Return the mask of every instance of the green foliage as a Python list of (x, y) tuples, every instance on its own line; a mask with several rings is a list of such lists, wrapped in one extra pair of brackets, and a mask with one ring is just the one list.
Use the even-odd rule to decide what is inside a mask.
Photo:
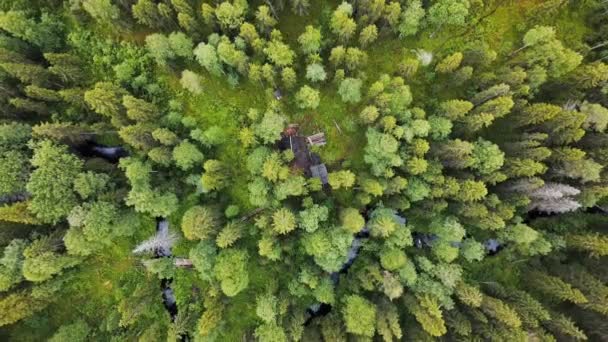
[(89, 171), (87, 172), (78, 174), (74, 180), (74, 190), (84, 199), (90, 198), (95, 196), (101, 193), (106, 187), (111, 178), (107, 175)]
[(343, 170), (339, 171), (328, 173), (328, 181), (330, 186), (334, 189), (338, 189), (343, 188), (347, 189), (353, 186), (355, 182), (355, 175), (351, 171), (347, 170)]
[(198, 74), (193, 72), (189, 70), (184, 70), (181, 77), (180, 82), (183, 88), (195, 95), (199, 95), (203, 93), (203, 88), (201, 84), (203, 79)]
[(468, 0), (440, 0), (433, 4), (429, 9), (427, 19), (431, 25), (439, 28), (444, 25), (463, 26), (469, 13), (469, 9), (470, 5)]
[(205, 281), (211, 281), (213, 278), (213, 267), (215, 263), (215, 259), (217, 254), (217, 250), (215, 246), (212, 242), (208, 241), (200, 241), (196, 246), (190, 249), (189, 256), (195, 268), (198, 272), (200, 278)]
[(320, 82), (325, 80), (327, 75), (322, 65), (318, 63), (315, 63), (308, 65), (306, 69), (306, 78), (312, 82)]
[(18, 283), (23, 279), (22, 273), (23, 257), (22, 253), (25, 248), (25, 244), (23, 240), (14, 239), (4, 249), (3, 255), (0, 261), (0, 291), (6, 291)]
[(53, 251), (48, 244), (53, 243), (46, 238), (37, 240), (23, 250), (24, 259), (22, 267), (23, 276), (26, 280), (34, 282), (42, 282), (48, 280), (54, 276), (61, 273), (63, 269), (74, 266), (79, 263), (80, 259), (72, 257), (59, 254)]
[(79, 342), (83, 342), (87, 341), (87, 337), (91, 331), (91, 329), (86, 322), (82, 320), (79, 320), (73, 323), (61, 326), (49, 340), (49, 341), (54, 342), (70, 341)]
[(298, 42), (303, 53), (307, 54), (311, 54), (318, 53), (321, 47), (321, 42), (322, 36), (320, 30), (311, 25), (305, 26), (305, 30), (298, 38)]
[(73, 189), (72, 182), (80, 172), (83, 163), (77, 158), (68, 152), (66, 146), (53, 144), (51, 141), (46, 140), (37, 144), (31, 161), (32, 165), (36, 168), (32, 173), (28, 182), (26, 188), (32, 195), (32, 199), (28, 208), (43, 222), (51, 223), (55, 223), (66, 216), (69, 212), (77, 203), (77, 199)]
[(202, 162), (204, 158), (203, 154), (199, 150), (196, 146), (187, 140), (184, 140), (178, 145), (173, 149), (173, 159), (178, 167), (184, 170), (189, 170), (197, 164)]
[(275, 233), (280, 234), (286, 234), (295, 229), (296, 227), (296, 220), (294, 215), (289, 209), (285, 208), (281, 208), (273, 213), (272, 218), (272, 228)]
[(352, 78), (345, 78), (340, 84), (338, 92), (344, 102), (349, 103), (358, 103), (361, 99), (361, 91), (362, 81), (358, 79)]
[(248, 253), (245, 251), (237, 249), (223, 249), (218, 255), (213, 270), (214, 275), (220, 284), (222, 291), (226, 296), (231, 297), (236, 295), (247, 287), (249, 283), (249, 278), (247, 270), (247, 261), (249, 257)]
[(504, 163), (504, 154), (497, 145), (480, 138), (474, 145), (472, 152), (472, 163), (470, 167), (476, 169), (482, 174), (489, 174), (501, 168)]
[[(37, 20), (29, 16), (31, 13), (19, 10), (10, 10), (5, 12), (0, 12), (0, 28), (18, 38), (35, 45), (42, 50), (47, 51), (60, 49), (64, 45), (65, 33), (65, 25), (58, 16), (44, 11)], [(83, 4), (83, 6), (88, 12), (87, 6)], [(111, 7), (106, 9), (112, 9)]]
[(301, 87), (299, 91), (295, 94), (295, 99), (299, 108), (304, 109), (314, 109), (318, 107), (320, 100), (320, 95), (318, 91), (306, 85)]
[(295, 54), (285, 43), (275, 40), (271, 40), (267, 46), (264, 51), (270, 60), (276, 65), (280, 67), (288, 66), (292, 64)]
[(0, 196), (8, 195), (23, 191), (27, 182), (28, 170), (28, 164), (27, 157), (22, 153), (18, 151), (8, 151), (0, 153), (0, 174), (2, 175), (2, 179), (0, 179)]
[(481, 305), (481, 310), (488, 315), (494, 318), (504, 324), (510, 327), (516, 328), (521, 326), (521, 321), (519, 317), (515, 311), (510, 307), (500, 300), (498, 299), (487, 296), (484, 296)]
[(257, 316), (266, 323), (270, 323), (274, 322), (277, 314), (277, 310), (278, 302), (275, 296), (268, 293), (257, 297), (256, 312)]
[(125, 172), (125, 174), (131, 184), (131, 188), (125, 201), (128, 205), (132, 205), (137, 212), (149, 213), (154, 217), (166, 217), (176, 210), (178, 200), (174, 193), (155, 191), (150, 184), (152, 167), (147, 163), (131, 158), (122, 158), (119, 165)]
[(593, 234), (575, 235), (574, 234), (567, 237), (567, 244), (569, 248), (585, 251), (585, 252), (589, 252), (591, 256), (598, 257), (608, 255), (608, 238), (605, 236), (597, 234)]
[(345, 304), (343, 308), (342, 313), (346, 327), (347, 332), (358, 335), (373, 337), (375, 330), (375, 324), (376, 308), (373, 303), (357, 295), (351, 295), (345, 298)]
[(347, 42), (354, 34), (356, 30), (356, 25), (355, 21), (351, 17), (353, 10), (351, 5), (345, 2), (344, 2), (333, 13), (331, 18), (330, 27), (333, 33), (339, 38), (341, 42)]
[(220, 231), (216, 239), (216, 243), (218, 247), (222, 248), (226, 248), (232, 246), (237, 240), (241, 238), (242, 234), (243, 227), (235, 223), (229, 223)]
[(271, 111), (267, 111), (264, 115), (260, 123), (254, 126), (254, 133), (263, 143), (270, 144), (280, 139), (280, 134), (284, 128), (285, 118), (278, 114)]
[(196, 60), (210, 73), (217, 76), (223, 74), (223, 70), (221, 65), (219, 59), (216, 49), (213, 45), (202, 43), (200, 43), (194, 51), (194, 55)]
[(588, 300), (581, 291), (573, 287), (559, 278), (543, 272), (536, 272), (534, 279), (530, 279), (530, 286), (543, 293), (551, 297), (564, 301), (569, 301), (576, 304), (586, 303)]
[(353, 208), (346, 208), (341, 211), (340, 216), (342, 228), (349, 232), (353, 233), (357, 233), (364, 227), (365, 223), (364, 219), (357, 209)]
[(299, 226), (308, 232), (313, 232), (317, 230), (320, 224), (328, 219), (329, 215), (329, 211), (327, 207), (316, 204), (304, 210), (299, 212)]
[(121, 88), (109, 82), (98, 82), (93, 89), (85, 92), (84, 97), (85, 102), (96, 112), (102, 115), (109, 117), (114, 125), (117, 126), (124, 124), (125, 120), (123, 111), (121, 98), (126, 92)]
[(175, 271), (175, 267), (172, 259), (164, 258), (161, 259), (152, 259), (144, 261), (144, 265), (147, 271), (153, 274), (156, 274), (159, 279), (171, 279), (174, 275)]
[(377, 176), (381, 176), (390, 177), (393, 173), (392, 168), (402, 165), (403, 161), (397, 153), (399, 145), (397, 140), (392, 136), (388, 134), (382, 133), (374, 129), (370, 128), (366, 131), (367, 145), (365, 148), (365, 162), (371, 165), (372, 173)]
[(306, 234), (301, 241), (306, 253), (313, 256), (315, 261), (321, 268), (327, 272), (336, 272), (340, 270), (348, 254), (353, 238), (352, 234), (337, 227), (333, 227), (329, 229), (319, 229), (311, 234)]
[(185, 237), (190, 240), (198, 239), (203, 240), (207, 239), (211, 235), (213, 234), (218, 227), (219, 223), (216, 214), (212, 208), (203, 206), (193, 206), (184, 213), (181, 223), (181, 227)]
[(424, 330), (428, 334), (436, 337), (444, 335), (447, 331), (445, 325), (439, 305), (434, 297), (426, 295), (418, 298), (406, 297), (406, 304), (408, 308), (413, 314)]
[(361, 30), (359, 38), (359, 42), (362, 47), (366, 47), (372, 43), (377, 39), (378, 35), (378, 30), (376, 26), (372, 24), (367, 26)]
[(255, 329), (255, 335), (259, 341), (277, 342), (283, 342), (288, 340), (282, 328), (275, 323), (267, 323), (262, 325)]
[(459, 67), (461, 63), (463, 58), (463, 54), (459, 52), (458, 52), (444, 58), (441, 62), (438, 63), (435, 69), (437, 72), (442, 73), (450, 73), (454, 71)]
[(422, 6), (422, 2), (418, 0), (413, 1), (409, 2), (407, 7), (402, 11), (401, 17), (401, 21), (398, 27), (399, 36), (403, 38), (411, 35), (415, 35), (420, 29), (422, 19), (425, 15), (425, 11)]

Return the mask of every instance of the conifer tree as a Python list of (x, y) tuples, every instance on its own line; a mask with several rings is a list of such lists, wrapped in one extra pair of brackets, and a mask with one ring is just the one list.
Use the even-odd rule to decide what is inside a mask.
[(576, 304), (583, 304), (589, 302), (581, 291), (573, 287), (559, 278), (543, 272), (536, 271), (534, 275), (534, 279), (529, 279), (529, 283), (531, 287), (540, 292), (556, 299), (564, 301), (569, 301)]
[(515, 311), (509, 306), (499, 299), (498, 299), (485, 295), (484, 294), (480, 309), (486, 314), (494, 318), (500, 322), (510, 327), (517, 328), (521, 326), (521, 321), (519, 317)]
[(184, 214), (182, 218), (181, 225), (182, 230), (186, 238), (190, 240), (197, 239), (204, 240), (210, 237), (215, 231), (219, 225), (218, 219), (216, 214), (212, 208), (200, 206), (195, 206), (188, 209)]
[(375, 330), (376, 308), (374, 304), (359, 296), (355, 295), (350, 295), (345, 300), (345, 305), (342, 312), (347, 332), (358, 335), (373, 337)]
[(596, 257), (604, 256), (608, 254), (608, 238), (599, 234), (595, 234), (589, 233), (587, 234), (573, 234), (567, 236), (567, 246), (574, 249), (589, 252), (591, 256)]

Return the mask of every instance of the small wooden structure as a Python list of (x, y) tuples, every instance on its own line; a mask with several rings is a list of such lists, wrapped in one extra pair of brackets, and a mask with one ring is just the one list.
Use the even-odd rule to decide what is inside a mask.
[(322, 181), (321, 182), (323, 185), (328, 184), (328, 172), (326, 167), (325, 164), (317, 164), (319, 165), (314, 165), (310, 167), (311, 175), (313, 177), (318, 178)]
[(185, 268), (189, 268), (193, 267), (193, 264), (191, 260), (186, 258), (175, 258), (174, 261), (174, 265), (177, 267)]
[(297, 136), (299, 128), (299, 125), (297, 124), (290, 124), (284, 129), (283, 134), (286, 136)]
[(322, 146), (326, 144), (326, 141), (325, 134), (321, 132), (307, 137), (307, 139), (308, 143), (312, 146)]

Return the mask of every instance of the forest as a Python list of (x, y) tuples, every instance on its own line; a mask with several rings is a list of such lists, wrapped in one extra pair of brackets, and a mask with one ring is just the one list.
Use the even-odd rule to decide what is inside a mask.
[(0, 0), (0, 340), (70, 342), (101, 341), (353, 342), (358, 341), (608, 341), (608, 0)]

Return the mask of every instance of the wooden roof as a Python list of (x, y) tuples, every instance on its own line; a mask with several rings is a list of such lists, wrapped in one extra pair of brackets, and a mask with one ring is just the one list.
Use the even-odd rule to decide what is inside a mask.
[(315, 177), (320, 179), (323, 185), (324, 184), (328, 184), (328, 172), (326, 167), (325, 164), (320, 164), (318, 165), (314, 165), (310, 167), (310, 169), (312, 177)]

